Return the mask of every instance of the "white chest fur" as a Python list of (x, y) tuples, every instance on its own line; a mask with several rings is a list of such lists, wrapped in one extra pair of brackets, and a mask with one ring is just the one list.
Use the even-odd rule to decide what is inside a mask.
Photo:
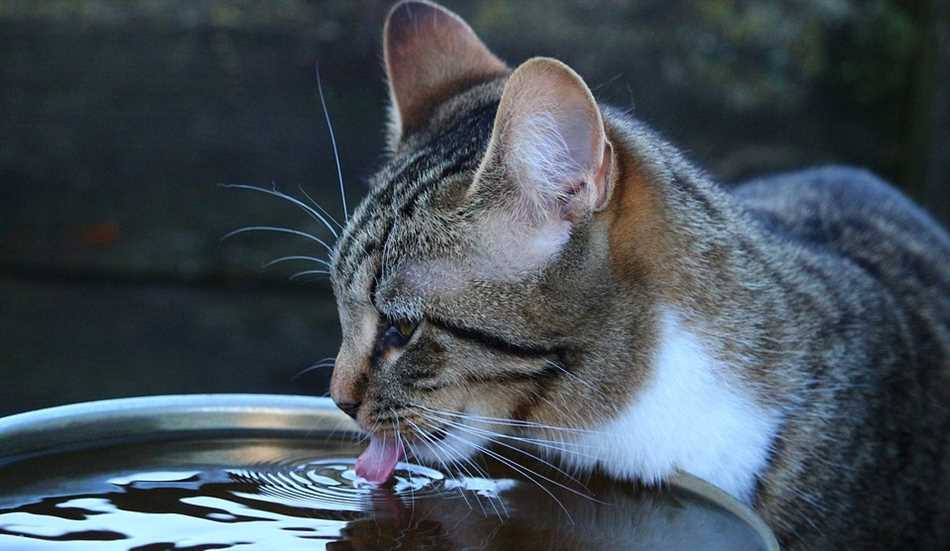
[(612, 476), (656, 483), (681, 470), (707, 480), (740, 500), (748, 502), (754, 489), (755, 475), (765, 467), (769, 448), (780, 420), (779, 412), (771, 412), (756, 404), (734, 377), (724, 376), (729, 367), (716, 362), (697, 337), (684, 329), (674, 311), (668, 310), (661, 317), (661, 338), (653, 374), (620, 414), (594, 432), (579, 438), (587, 458), (574, 455), (563, 459), (577, 467), (591, 467), (596, 463)]

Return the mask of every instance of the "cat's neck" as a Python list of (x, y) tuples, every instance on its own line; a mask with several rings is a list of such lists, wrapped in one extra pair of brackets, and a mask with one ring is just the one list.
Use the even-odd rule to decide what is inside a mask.
[(783, 244), (768, 240), (760, 227), (751, 221), (741, 204), (686, 161), (679, 152), (648, 130), (633, 123), (613, 126), (612, 139), (617, 142), (622, 169), (611, 226), (610, 264), (618, 275), (616, 285), (645, 284), (657, 308), (675, 312), (680, 326), (696, 336), (716, 362), (731, 366), (731, 375), (757, 392), (757, 398), (774, 403), (787, 390), (786, 379), (780, 373), (789, 345), (800, 339), (800, 326), (810, 313), (792, 305), (786, 291), (797, 284), (783, 259)]
[(672, 307), (664, 306), (659, 309), (658, 342), (649, 376), (612, 419), (581, 437), (579, 443), (589, 455), (570, 455), (566, 460), (578, 467), (592, 467), (589, 457), (597, 457), (601, 467), (614, 477), (642, 480), (647, 483), (661, 483), (679, 470), (703, 478), (740, 500), (751, 504), (758, 474), (765, 468), (773, 441), (782, 421), (781, 410), (759, 404), (743, 386), (729, 383), (728, 371), (733, 368), (720, 362), (699, 336), (686, 328), (678, 312)]
[[(794, 369), (786, 354), (797, 347), (797, 324), (802, 314), (788, 315), (793, 308), (770, 278), (778, 277), (770, 251), (740, 205), (686, 162), (676, 150), (645, 129), (632, 125), (612, 128), (611, 138), (617, 151), (619, 172), (613, 211), (607, 214), (610, 237), (609, 262), (617, 290), (613, 307), (618, 311), (643, 309), (643, 296), (651, 297), (651, 350), (630, 355), (631, 372), (646, 373), (611, 419), (600, 426), (600, 433), (584, 442), (604, 457), (601, 466), (617, 476), (659, 481), (680, 469), (710, 481), (739, 499), (750, 500), (790, 403), (794, 398)], [(643, 338), (642, 318), (631, 322), (627, 332), (632, 343)]]

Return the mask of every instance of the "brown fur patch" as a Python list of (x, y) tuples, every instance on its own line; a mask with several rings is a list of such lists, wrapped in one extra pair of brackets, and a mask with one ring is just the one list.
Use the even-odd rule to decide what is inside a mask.
[[(607, 219), (609, 225), (610, 253), (609, 261), (613, 275), (618, 282), (637, 280), (642, 281), (649, 280), (653, 274), (661, 273), (666, 256), (665, 227), (660, 197), (644, 167), (626, 144), (616, 144), (614, 150), (615, 180), (610, 204), (606, 210), (597, 216)], [(611, 136), (608, 128), (611, 143), (615, 143), (617, 138)]]

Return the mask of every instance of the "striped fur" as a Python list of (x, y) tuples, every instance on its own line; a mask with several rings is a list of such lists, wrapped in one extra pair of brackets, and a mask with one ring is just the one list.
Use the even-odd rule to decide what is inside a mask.
[[(595, 441), (593, 461), (564, 454), (563, 463), (655, 482), (682, 468), (710, 480), (755, 506), (790, 549), (946, 549), (950, 544), (950, 240), (938, 224), (887, 184), (859, 169), (829, 167), (762, 179), (727, 192), (644, 124), (611, 107), (599, 106), (606, 146), (604, 205), (588, 201), (560, 219), (569, 232), (534, 264), (518, 265), (540, 225), (512, 226), (512, 209), (520, 186), (505, 170), (487, 170), (496, 152), (489, 147), (509, 122), (498, 107), (512, 87), (506, 73), (468, 81), (455, 69), (451, 96), (442, 88), (421, 110), (415, 94), (413, 110), (426, 115), (400, 127), (388, 160), (372, 180), (370, 191), (353, 213), (330, 259), (344, 337), (334, 374), (333, 396), (362, 402), (357, 418), (368, 430), (386, 431), (395, 417), (450, 433), (451, 426), (433, 427), (423, 408), (522, 420), (619, 436)], [(374, 344), (390, 319), (421, 322), (406, 346), (380, 354)], [(456, 30), (439, 27), (443, 41), (466, 29), (430, 3), (408, 2), (394, 8), (395, 15), (449, 20)], [(407, 55), (426, 44), (415, 35)], [(411, 441), (415, 432), (406, 424), (399, 428)], [(466, 34), (464, 47), (483, 47)], [(492, 59), (477, 51), (466, 58)], [(572, 200), (574, 188), (556, 203)]]

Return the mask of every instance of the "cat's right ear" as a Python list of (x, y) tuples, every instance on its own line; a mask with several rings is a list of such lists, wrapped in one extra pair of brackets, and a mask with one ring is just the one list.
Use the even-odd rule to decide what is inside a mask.
[(407, 0), (394, 6), (387, 17), (384, 29), (383, 48), (391, 102), (389, 145), (393, 150), (403, 136), (424, 122), (435, 105), (470, 85), (505, 74), (509, 69), (503, 62), (490, 52), (467, 24), (457, 15), (433, 3), (422, 0)]

